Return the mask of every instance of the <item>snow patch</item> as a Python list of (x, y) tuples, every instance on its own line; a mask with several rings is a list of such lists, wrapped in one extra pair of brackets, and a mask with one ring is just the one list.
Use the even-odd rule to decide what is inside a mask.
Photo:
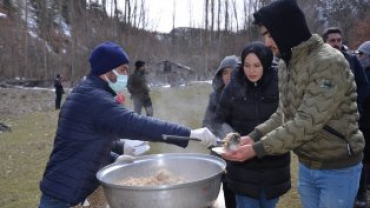
[(2, 13), (0, 13), (0, 19), (6, 19), (7, 17), (7, 15)]

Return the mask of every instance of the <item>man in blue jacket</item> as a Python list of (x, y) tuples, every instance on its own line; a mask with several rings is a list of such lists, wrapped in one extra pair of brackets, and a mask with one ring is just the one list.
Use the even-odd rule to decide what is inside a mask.
[(115, 158), (110, 155), (113, 141), (118, 138), (129, 138), (149, 141), (168, 142), (183, 147), (188, 145), (188, 141), (163, 141), (162, 134), (178, 135), (199, 138), (203, 144), (208, 146), (216, 144), (216, 137), (206, 128), (191, 130), (184, 126), (139, 115), (118, 104), (113, 97), (126, 86), (129, 58), (121, 47), (112, 42), (104, 42), (94, 48), (89, 59), (91, 68), (90, 74), (73, 90), (64, 103), (59, 114), (58, 127), (55, 137), (54, 146), (45, 170), (40, 186), (42, 193), (39, 208), (66, 208), (79, 204), (98, 187), (99, 183), (95, 176), (100, 168), (113, 162)]

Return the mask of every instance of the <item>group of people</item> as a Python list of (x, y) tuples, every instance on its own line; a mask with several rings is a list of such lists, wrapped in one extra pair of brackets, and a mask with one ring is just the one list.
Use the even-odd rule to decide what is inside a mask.
[[(192, 130), (184, 126), (148, 117), (154, 114), (147, 84), (144, 86), (138, 83), (145, 83), (145, 62), (139, 61), (135, 63), (135, 72), (128, 78), (127, 73), (130, 60), (122, 48), (113, 42), (105, 42), (94, 48), (89, 59), (91, 68), (90, 74), (70, 93), (61, 110), (53, 148), (40, 185), (42, 193), (39, 208), (65, 208), (82, 202), (98, 185), (95, 175), (100, 168), (116, 160), (120, 156), (112, 154), (112, 144), (119, 138), (129, 138), (148, 141), (168, 142), (185, 148), (189, 144), (185, 141), (167, 141), (162, 139), (161, 134), (169, 134), (199, 138), (205, 146), (216, 145), (217, 137), (222, 138), (228, 133), (237, 132), (242, 135), (239, 148), (219, 155), (227, 161), (227, 169), (223, 185), (226, 208), (275, 208), (281, 196), (291, 189), (290, 161), (290, 150), (298, 156), (299, 169), (297, 186), (303, 208), (352, 208), (356, 202), (366, 202), (366, 189), (361, 189), (366, 180), (366, 165), (370, 160), (370, 147), (364, 143), (369, 136), (369, 106), (370, 41), (363, 43), (358, 49), (358, 57), (352, 55), (342, 46), (341, 31), (337, 28), (330, 28), (321, 36), (311, 33), (307, 25), (304, 14), (295, 0), (277, 0), (253, 13), (254, 21), (265, 42), (252, 42), (247, 44), (242, 51), (240, 59), (234, 55), (225, 57), (216, 71), (212, 84), (213, 88), (203, 122), (203, 128)], [(135, 113), (120, 105), (116, 98), (126, 85), (131, 94), (134, 104)], [(147, 116), (138, 116), (144, 106)]]
[[(248, 43), (241, 54), (241, 63), (227, 56), (221, 63), (212, 82), (213, 89), (202, 125), (204, 125), (221, 138), (229, 132), (237, 132), (243, 135), (240, 147), (236, 150), (221, 155), (227, 162), (227, 170), (223, 185), (226, 208), (275, 208), (280, 197), (291, 188), (290, 173), (290, 150), (297, 154), (299, 162), (298, 190), (303, 208), (331, 207), (342, 208), (367, 207), (366, 190), (366, 165), (370, 159), (370, 145), (365, 145), (364, 138), (369, 139), (370, 98), (369, 77), (365, 74), (370, 72), (370, 41), (365, 42), (357, 49), (357, 56), (351, 53), (342, 44), (342, 31), (338, 28), (328, 28), (321, 37), (311, 33), (306, 23), (304, 14), (294, 0), (278, 0), (254, 13), (254, 19), (264, 40), (264, 45), (257, 42)], [(275, 62), (275, 58), (280, 60), (278, 66)]]

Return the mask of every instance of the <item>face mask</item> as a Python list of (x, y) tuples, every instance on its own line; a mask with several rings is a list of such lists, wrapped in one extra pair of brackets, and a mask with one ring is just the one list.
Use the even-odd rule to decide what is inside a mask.
[(105, 75), (105, 77), (108, 82), (109, 87), (115, 92), (117, 93), (121, 92), (126, 88), (127, 80), (127, 75), (122, 75), (118, 73), (114, 70), (113, 69), (113, 73), (117, 76), (117, 81), (114, 83), (112, 83)]

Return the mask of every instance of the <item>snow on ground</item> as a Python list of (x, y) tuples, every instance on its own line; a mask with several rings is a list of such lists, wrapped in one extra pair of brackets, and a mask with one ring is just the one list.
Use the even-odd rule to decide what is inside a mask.
[(0, 19), (3, 18), (5, 18), (3, 19), (7, 18), (7, 15), (2, 13), (0, 13)]

